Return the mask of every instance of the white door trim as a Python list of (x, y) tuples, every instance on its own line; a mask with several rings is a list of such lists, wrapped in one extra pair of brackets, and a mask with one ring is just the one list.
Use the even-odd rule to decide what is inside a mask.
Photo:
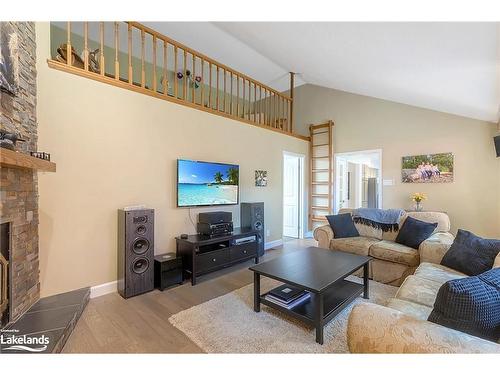
[[(299, 238), (303, 240), (304, 236), (305, 220), (308, 220), (305, 216), (305, 209), (304, 205), (305, 199), (304, 200), (305, 188), (305, 172), (304, 168), (305, 162), (305, 156), (306, 155), (287, 151), (282, 151), (282, 168), (281, 172), (282, 184), (282, 208), (281, 210), (283, 214), (284, 196), (284, 160), (285, 155), (297, 157), (299, 158), (299, 218), (298, 222), (299, 228), (298, 227)], [(283, 217), (282, 219), (282, 231), (283, 229)]]
[[(333, 185), (334, 183), (333, 190), (335, 194), (337, 186), (336, 187), (337, 182), (336, 173), (337, 157), (343, 157), (362, 154), (369, 153), (378, 153), (380, 162), (380, 177), (378, 183), (379, 192), (378, 201), (379, 207), (383, 209), (383, 166), (382, 149), (370, 149), (368, 150), (363, 150), (347, 152), (338, 153), (334, 153), (334, 164), (333, 164), (335, 168), (334, 172)], [(338, 207), (337, 198), (335, 195), (333, 201), (334, 213), (338, 213)]]

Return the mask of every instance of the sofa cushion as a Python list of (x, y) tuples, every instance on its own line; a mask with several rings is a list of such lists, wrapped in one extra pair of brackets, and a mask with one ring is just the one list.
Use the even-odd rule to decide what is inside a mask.
[(490, 239), (486, 239), (479, 237), (468, 231), (459, 229), (456, 238), (448, 251), (442, 259), (441, 264), (471, 276), (480, 274), (489, 270), (493, 267), (495, 257), (500, 253), (500, 240)]
[(403, 226), (401, 227), (397, 236), (395, 242), (402, 244), (415, 249), (419, 248), (420, 244), (431, 236), (437, 226), (437, 223), (429, 223), (410, 217), (408, 217), (404, 222)]
[(403, 300), (396, 298), (392, 298), (387, 305), (387, 307), (400, 311), (406, 314), (414, 317), (418, 319), (427, 320), (433, 308), (424, 305), (409, 301)]
[(369, 251), (369, 255), (379, 259), (385, 260), (396, 263), (405, 264), (409, 266), (417, 266), (419, 263), (419, 254), (416, 250), (406, 246), (390, 241), (383, 240), (376, 243), (371, 246)]
[(419, 265), (414, 274), (416, 276), (440, 283), (442, 284), (450, 280), (452, 280), (466, 277), (466, 275), (450, 268), (438, 264), (428, 263), (424, 262)]
[(429, 316), (428, 320), (435, 323), (496, 342), (500, 339), (500, 268), (495, 268), (478, 275), (455, 280), (451, 280), (442, 285), (437, 295), (433, 310)]
[(359, 234), (354, 224), (352, 217), (350, 213), (344, 213), (346, 214), (330, 215), (325, 216), (333, 230), (334, 238), (341, 238), (358, 237)]
[(370, 246), (380, 241), (380, 240), (374, 238), (364, 237), (352, 237), (348, 238), (335, 238), (330, 241), (330, 249), (342, 251), (360, 255), (368, 255)]
[(420, 304), (430, 307), (433, 307), (437, 293), (442, 284), (441, 283), (412, 275), (409, 275), (405, 280), (399, 289), (395, 297), (396, 298)]

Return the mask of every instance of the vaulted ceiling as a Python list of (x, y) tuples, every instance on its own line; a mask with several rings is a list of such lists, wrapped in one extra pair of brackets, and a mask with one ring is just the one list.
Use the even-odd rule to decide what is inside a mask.
[(149, 26), (224, 63), (280, 90), (288, 89), (288, 71), (300, 73), (296, 84), (310, 83), (336, 89), (492, 122), (498, 121), (500, 98), (500, 25), (496, 23), (363, 23), (253, 22), (216, 23), (190, 22), (185, 23), (147, 22)]

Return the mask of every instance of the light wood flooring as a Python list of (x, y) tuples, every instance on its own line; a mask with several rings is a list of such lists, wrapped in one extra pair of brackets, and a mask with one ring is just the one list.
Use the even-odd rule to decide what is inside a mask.
[[(203, 353), (201, 349), (186, 336), (168, 322), (170, 316), (184, 310), (235, 290), (253, 282), (253, 273), (247, 269), (254, 263), (249, 261), (199, 278), (196, 286), (192, 287), (188, 280), (183, 285), (171, 288), (164, 291), (155, 290), (146, 294), (125, 300), (116, 293), (108, 294), (91, 300), (78, 323), (63, 349), (63, 353)], [(302, 246), (313, 246), (317, 243), (311, 239), (304, 240), (288, 240), (279, 248), (268, 250), (261, 261), (265, 261), (288, 252), (297, 251)]]

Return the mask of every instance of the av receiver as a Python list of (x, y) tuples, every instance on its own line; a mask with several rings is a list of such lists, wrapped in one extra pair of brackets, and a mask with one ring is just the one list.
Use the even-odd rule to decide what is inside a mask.
[(203, 222), (199, 222), (197, 226), (198, 233), (203, 235), (214, 236), (229, 234), (233, 232), (233, 222), (227, 222), (215, 224), (211, 224)]

